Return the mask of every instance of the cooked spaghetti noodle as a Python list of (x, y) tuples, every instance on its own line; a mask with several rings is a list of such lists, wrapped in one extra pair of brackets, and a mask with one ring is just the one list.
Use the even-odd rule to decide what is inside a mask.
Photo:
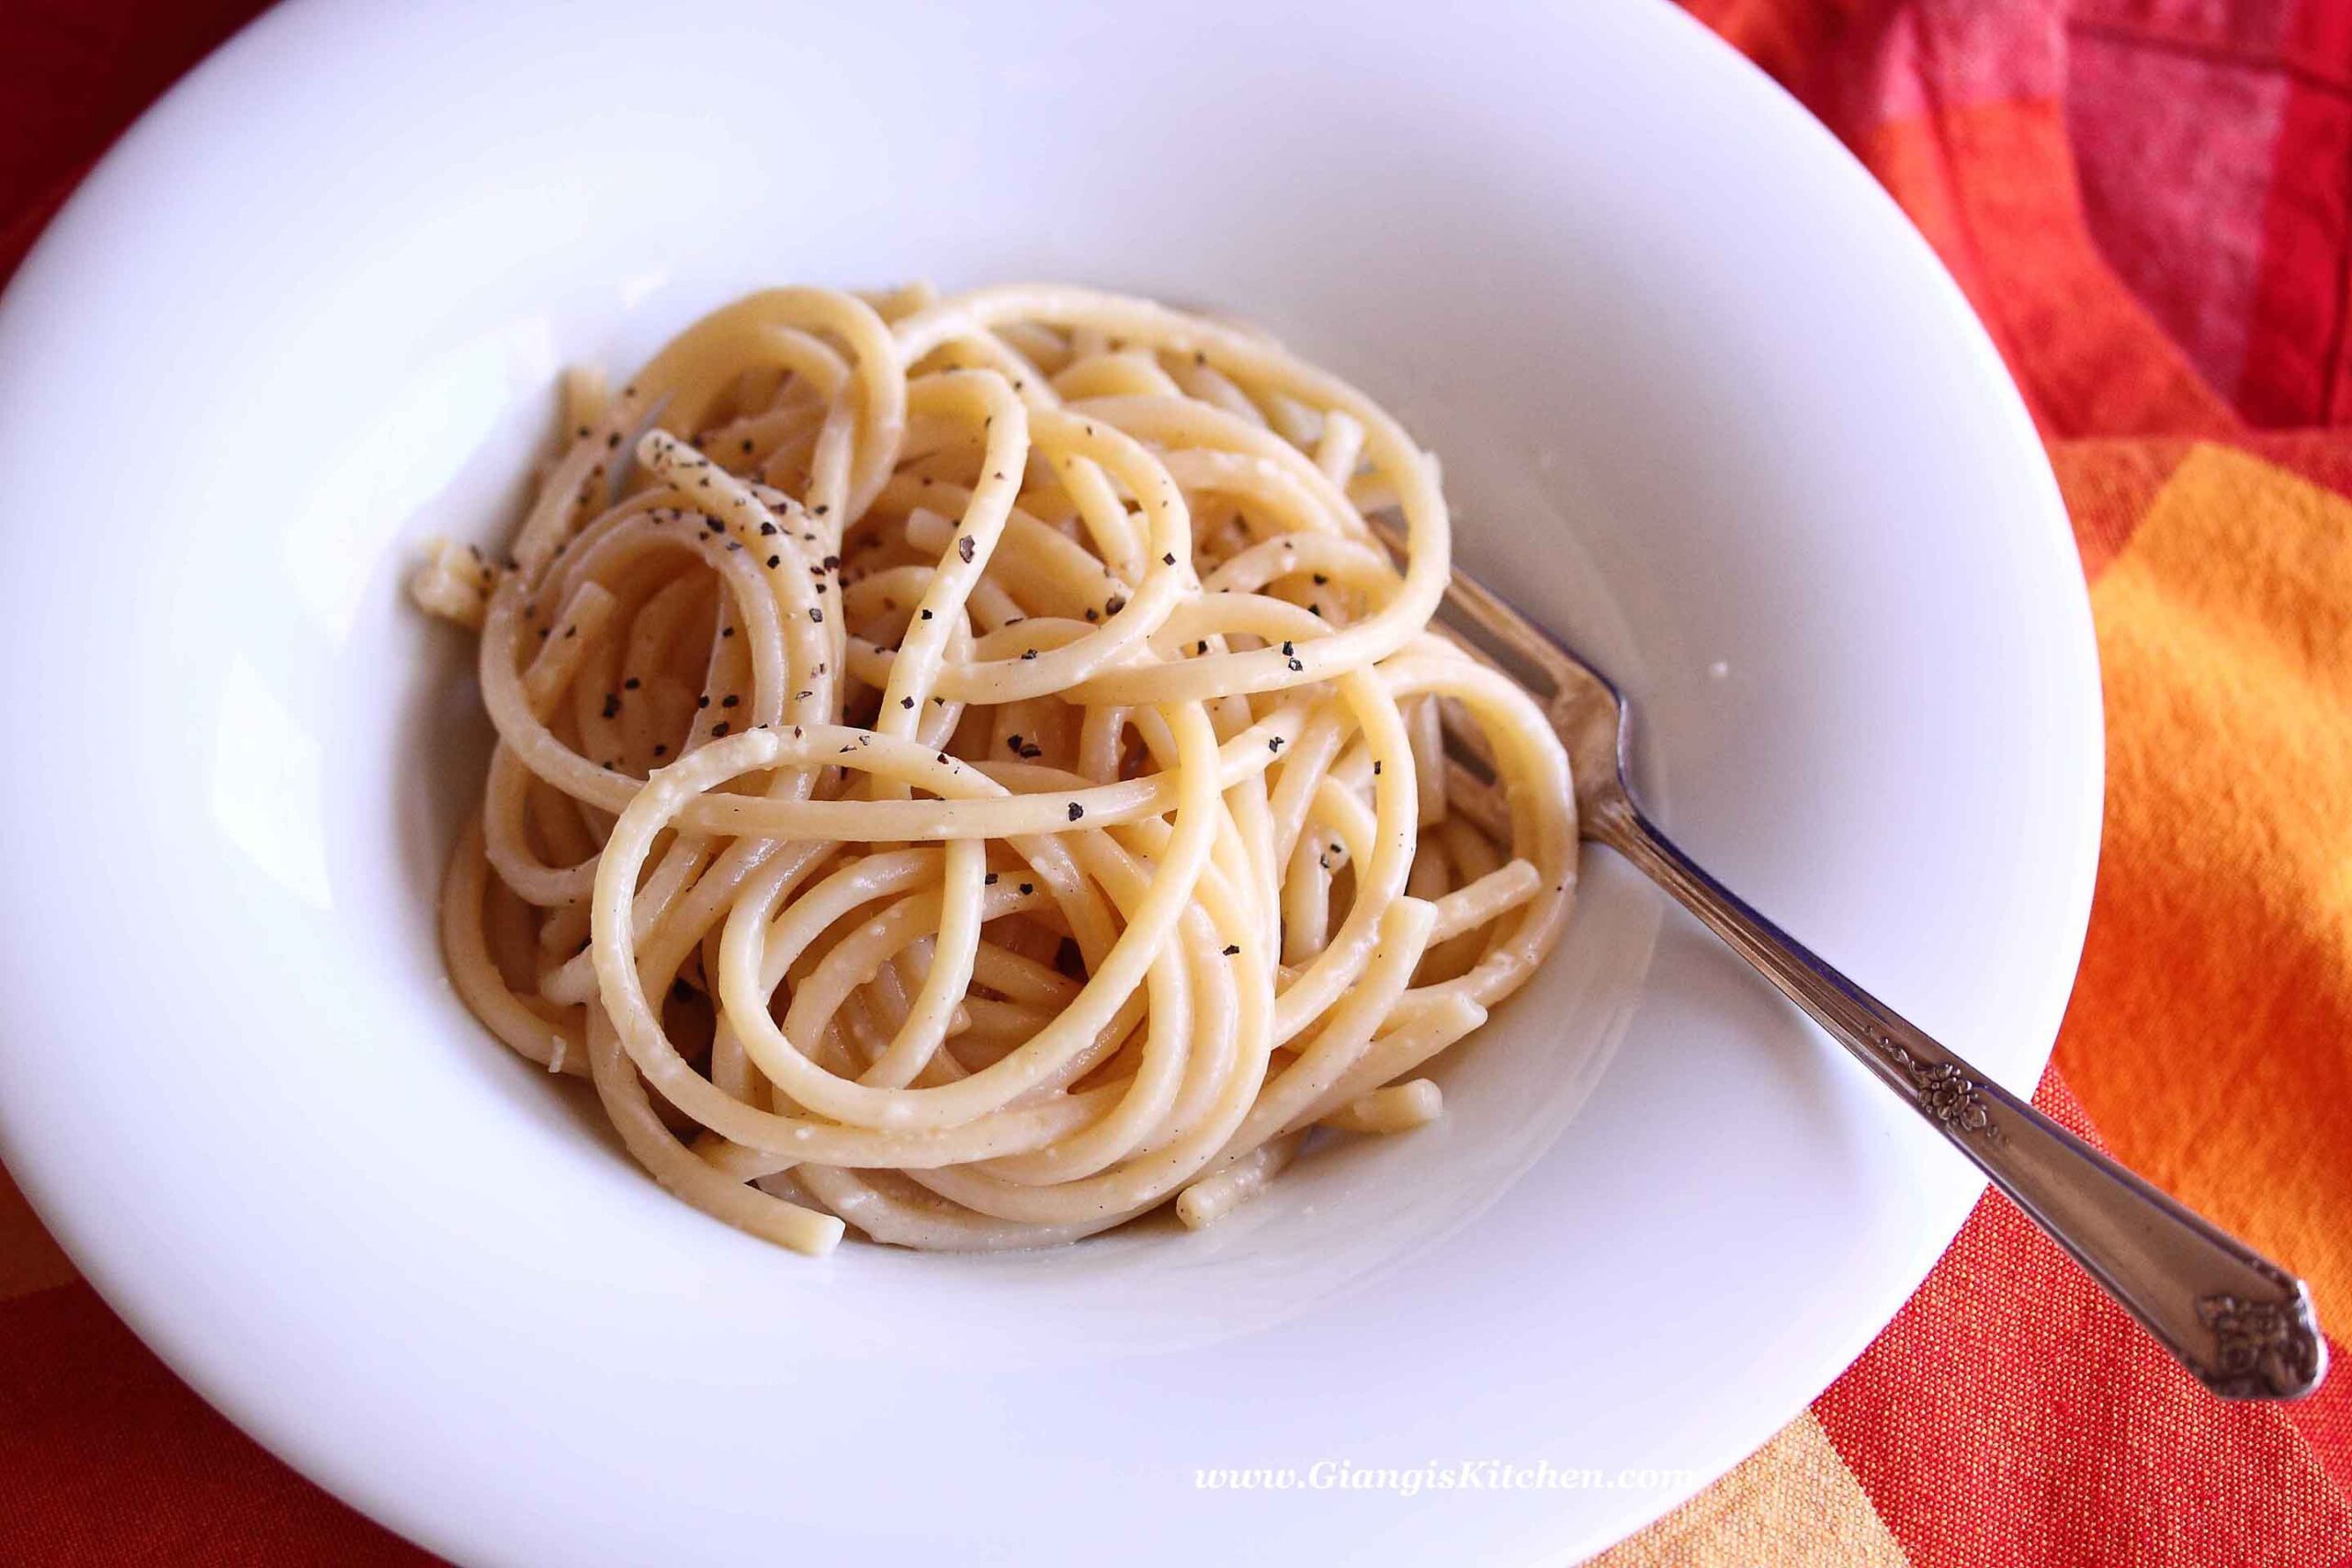
[[(1536, 703), (1502, 673), (1428, 629), (1449, 574), (1449, 524), (1434, 462), (1371, 400), (1257, 333), (1132, 299), (1061, 287), (1013, 287), (948, 298), (773, 289), (720, 309), (683, 333), (614, 395), (584, 373), (565, 380), (565, 439), (503, 558), (444, 545), (413, 585), (424, 607), (481, 629), (480, 683), (498, 737), (483, 795), (447, 873), (441, 921), (451, 979), (485, 1026), (549, 1072), (587, 1077), (628, 1149), (664, 1187), (720, 1220), (804, 1252), (830, 1249), (848, 1224), (877, 1241), (939, 1249), (1050, 1245), (1107, 1228), (1168, 1202), (1197, 1226), (1265, 1189), (1316, 1132), (1394, 1134), (1439, 1114), (1441, 1093), (1419, 1071), (1525, 980), (1559, 935), (1573, 891), (1577, 836), (1566, 756)], [(1365, 520), (1393, 507), (1408, 539), (1401, 573)]]

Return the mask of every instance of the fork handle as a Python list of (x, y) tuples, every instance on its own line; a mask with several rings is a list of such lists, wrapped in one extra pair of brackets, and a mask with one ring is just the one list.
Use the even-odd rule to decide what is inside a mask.
[(2319, 1386), (2328, 1359), (2308, 1292), (2300, 1280), (2178, 1203), (2017, 1098), (1871, 996), (1737, 897), (1672, 844), (1620, 789), (1589, 804), (1585, 832), (1617, 851), (1676, 897), (1942, 1133), (2215, 1393), (2232, 1400), (2298, 1399)]

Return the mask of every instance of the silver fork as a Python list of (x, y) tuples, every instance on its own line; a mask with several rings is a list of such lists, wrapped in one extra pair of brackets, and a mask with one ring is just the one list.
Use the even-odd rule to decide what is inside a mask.
[[(1458, 569), (1446, 599), (1454, 641), (1494, 663), (1493, 652), (1461, 634), (1464, 621), (1528, 668), (1511, 672), (1535, 690), (1531, 672), (1550, 688), (1537, 693), (1570, 755), (1581, 836), (1611, 847), (1664, 888), (1799, 1006), (1984, 1172), (2214, 1393), (2232, 1400), (2293, 1400), (2319, 1386), (2328, 1357), (2304, 1283), (2062, 1128), (1917, 1028), (1758, 913), (1679, 850), (1636, 805), (1627, 778), (1631, 711), (1622, 695), (1594, 667)], [(1380, 518), (1374, 525), (1401, 556), (1400, 535)]]

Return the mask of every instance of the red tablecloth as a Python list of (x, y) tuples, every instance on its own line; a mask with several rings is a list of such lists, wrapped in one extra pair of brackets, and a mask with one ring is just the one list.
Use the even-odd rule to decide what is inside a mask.
[[(2352, 439), (2335, 416), (2352, 406), (2352, 5), (2333, 0), (1703, 0), (1693, 9), (1789, 85), (1860, 154), (1939, 250), (1993, 332), (2052, 446), (2090, 580), (2107, 689), (2109, 792), (2106, 845), (2081, 982), (2039, 1102), (2311, 1279), (2325, 1321), (2352, 1324)], [(2352, 1564), (2352, 1388), (2343, 1374), (2298, 1407), (2227, 1407), (2204, 1395), (2001, 1200), (1988, 1199), (1897, 1320), (1815, 1404), (1720, 1483), (1600, 1562), (1627, 1565)], [(415, 1561), (417, 1554), (288, 1472), (189, 1394), (97, 1302), (0, 1178), (0, 1562), (35, 1563)], [(0, 270), (6, 274), (105, 143), (159, 90), (255, 7), (245, 0), (17, 0), (0, 18)]]

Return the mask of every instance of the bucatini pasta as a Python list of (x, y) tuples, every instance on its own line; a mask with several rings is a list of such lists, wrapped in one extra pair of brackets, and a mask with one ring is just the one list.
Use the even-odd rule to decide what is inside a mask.
[[(1009, 287), (949, 298), (786, 288), (751, 295), (690, 326), (616, 393), (584, 372), (565, 378), (565, 437), (505, 555), (440, 546), (413, 582), (420, 605), (480, 630), (480, 684), (499, 740), (447, 878), (441, 921), (451, 978), (485, 1026), (549, 1072), (587, 1077), (628, 1149), (665, 1188), (719, 1219), (804, 1252), (830, 1249), (848, 1224), (876, 1241), (938, 1249), (1037, 1246), (1092, 1234), (1163, 1205), (1203, 1225), (1267, 1188), (1312, 1137), (1409, 1130), (1441, 1113), (1440, 1089), (1419, 1072), (1525, 980), (1559, 936), (1573, 894), (1577, 834), (1566, 756), (1536, 704), (1504, 675), (1428, 629), (1449, 573), (1449, 522), (1434, 460), (1370, 399), (1255, 332), (1140, 300), (1067, 287)], [(1364, 519), (1398, 512), (1408, 541), (1402, 572)]]

